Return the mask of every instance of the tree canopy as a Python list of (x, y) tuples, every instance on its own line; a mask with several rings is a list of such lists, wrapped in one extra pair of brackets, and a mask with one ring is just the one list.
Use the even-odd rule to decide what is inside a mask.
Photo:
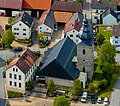
[(92, 83), (90, 83), (88, 87), (89, 92), (92, 94), (94, 94), (96, 89)]
[(14, 39), (14, 35), (12, 31), (10, 30), (8, 30), (3, 34), (2, 39), (2, 43), (5, 47), (9, 48)]
[(77, 3), (83, 3), (83, 0), (76, 0)]
[(81, 84), (79, 80), (77, 79), (75, 80), (74, 80), (73, 93), (72, 91), (73, 99), (77, 100), (79, 97), (79, 96), (82, 92)]
[(97, 44), (100, 45), (104, 43), (105, 39), (104, 35), (100, 33), (98, 33), (96, 37)]
[(66, 96), (58, 96), (60, 97), (56, 97), (54, 101), (54, 106), (70, 106), (70, 101), (66, 98), (64, 97)]
[(107, 42), (103, 44), (102, 43), (101, 47), (98, 52), (99, 52), (98, 55), (99, 63), (102, 64), (107, 63), (112, 64), (116, 63), (115, 62), (116, 51), (115, 46), (112, 45), (108, 42)]
[(54, 95), (55, 91), (55, 86), (53, 80), (51, 80), (53, 79), (49, 80), (47, 85), (48, 95), (50, 96)]
[(38, 40), (41, 42), (46, 42), (47, 41), (46, 36), (47, 35), (43, 32), (40, 32), (40, 34), (38, 34)]

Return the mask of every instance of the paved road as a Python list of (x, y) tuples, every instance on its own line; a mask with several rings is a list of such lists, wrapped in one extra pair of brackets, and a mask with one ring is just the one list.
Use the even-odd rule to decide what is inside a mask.
[(120, 106), (120, 77), (119, 77), (113, 89), (113, 91), (111, 95), (110, 106)]

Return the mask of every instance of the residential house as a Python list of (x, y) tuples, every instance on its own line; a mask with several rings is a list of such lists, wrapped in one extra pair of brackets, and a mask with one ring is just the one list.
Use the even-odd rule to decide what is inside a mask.
[(75, 44), (79, 44), (81, 41), (78, 35), (79, 32), (82, 26), (82, 21), (74, 20), (70, 20), (72, 21), (68, 21), (65, 25), (64, 32), (65, 36), (64, 34), (65, 38), (67, 36), (73, 40)]
[(55, 1), (53, 4), (51, 9), (54, 10), (54, 15), (57, 23), (64, 23), (64, 24), (68, 22), (70, 19), (73, 13), (78, 12), (82, 12), (82, 4), (81, 3), (69, 2)]
[(70, 19), (70, 21), (75, 20), (81, 21), (82, 22), (84, 17), (82, 13), (80, 12), (77, 12), (73, 13)]
[(40, 63), (42, 64), (40, 68), (40, 75), (45, 77), (46, 78), (46, 82), (47, 84), (50, 79), (52, 79), (53, 80), (55, 84), (59, 85), (72, 87), (73, 85), (74, 80), (79, 76), (79, 71), (76, 67), (74, 63), (73, 61), (72, 63), (73, 57), (77, 55), (76, 52), (77, 54), (76, 44), (68, 37), (67, 37), (63, 39), (56, 44), (56, 45), (49, 49), (48, 50), (43, 58), (42, 62)]
[(34, 22), (34, 18), (31, 17), (28, 13), (24, 12), (23, 12), (19, 14), (15, 17), (15, 18), (12, 24), (12, 31), (17, 39), (29, 39), (31, 37), (31, 33)]
[(53, 4), (53, 0), (23, 0), (23, 10), (28, 11), (31, 13), (31, 16), (39, 18), (41, 16), (43, 12), (51, 8), (52, 2)]
[(103, 12), (107, 10), (107, 9), (111, 9), (115, 11), (117, 11), (117, 3), (115, 2), (106, 2), (102, 0), (94, 0), (94, 3), (93, 1), (91, 7), (92, 5), (92, 22), (93, 24), (102, 23), (101, 21), (102, 17), (101, 17)]
[(37, 67), (37, 58), (30, 49), (26, 49), (21, 53), (17, 55), (19, 56), (16, 56), (14, 60), (7, 66), (6, 67), (6, 84), (7, 90), (12, 91), (20, 92), (25, 93), (26, 86), (26, 82), (31, 81), (32, 81), (35, 76), (35, 74)]
[(112, 37), (110, 37), (110, 43), (115, 46), (117, 47), (120, 46), (120, 25), (113, 25), (112, 28)]
[(107, 26), (110, 25), (110, 26), (113, 25), (118, 25), (119, 23), (119, 22), (118, 18), (117, 13), (110, 9), (106, 10), (102, 15), (102, 24)]
[(19, 13), (19, 10), (23, 9), (22, 8), (22, 1), (24, 0), (0, 0), (0, 13), (4, 14), (2, 15), (11, 16), (17, 16), (15, 15)]
[[(48, 36), (51, 35), (52, 35), (52, 34), (54, 30), (54, 26), (55, 28), (56, 22), (54, 16), (53, 10), (48, 10), (44, 12), (43, 13), (40, 19), (39, 18), (38, 29), (38, 34), (41, 32), (45, 32)], [(51, 36), (50, 36), (50, 37), (51, 37)]]

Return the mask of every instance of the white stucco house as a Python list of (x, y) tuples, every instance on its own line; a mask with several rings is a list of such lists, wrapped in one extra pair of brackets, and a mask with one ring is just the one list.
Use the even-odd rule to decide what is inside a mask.
[(15, 58), (7, 67), (6, 65), (6, 86), (8, 91), (12, 91), (25, 93), (26, 85), (25, 87), (26, 82), (31, 81), (32, 81), (35, 76), (35, 72), (37, 68), (37, 58), (30, 49), (27, 49), (25, 50), (20, 54), (16, 57)]
[(110, 43), (115, 46), (118, 47), (120, 47), (120, 25), (113, 25), (112, 28), (112, 37), (110, 37)]
[(76, 44), (80, 43), (81, 39), (80, 41), (79, 36), (78, 34), (80, 30), (82, 25), (82, 21), (74, 20), (72, 20), (68, 22), (65, 24), (64, 32), (64, 36), (67, 37), (67, 36), (74, 41), (75, 45)]
[(23, 12), (19, 14), (15, 17), (14, 23), (13, 21), (12, 26), (12, 32), (13, 32), (15, 37), (18, 39), (29, 39), (31, 37), (31, 33), (34, 22), (34, 20), (28, 13), (24, 12)]
[(53, 32), (55, 27), (56, 23), (53, 10), (49, 9), (51, 10), (48, 10), (44, 12), (43, 13), (39, 20), (38, 25), (38, 35), (40, 32), (44, 32), (49, 36), (50, 34), (51, 36)]
[(94, 3), (93, 1), (91, 6), (92, 8), (92, 23), (95, 24), (101, 24), (102, 23), (102, 19), (101, 21), (102, 18), (102, 14), (108, 9), (111, 9), (115, 11), (117, 11), (117, 3), (115, 2), (106, 2), (102, 0), (94, 0)]
[(102, 21), (103, 25), (110, 26), (114, 25), (118, 25), (119, 23), (117, 13), (110, 9), (106, 10), (102, 15)]

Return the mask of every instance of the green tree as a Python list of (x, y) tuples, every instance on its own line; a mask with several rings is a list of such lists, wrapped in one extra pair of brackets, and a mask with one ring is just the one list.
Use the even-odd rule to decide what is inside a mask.
[(49, 80), (47, 85), (48, 95), (51, 96), (55, 94), (55, 86), (53, 80), (51, 80), (53, 79)]
[(46, 42), (47, 41), (46, 36), (47, 35), (43, 32), (40, 32), (40, 34), (38, 34), (38, 40), (41, 42)]
[(83, 0), (76, 0), (77, 3), (83, 3)]
[(34, 87), (34, 83), (32, 81), (28, 81), (27, 83), (26, 81), (26, 86), (27, 90), (32, 90)]
[(10, 24), (14, 21), (14, 17), (10, 17), (8, 20), (9, 25)]
[(104, 35), (100, 33), (98, 33), (96, 37), (97, 44), (100, 45), (104, 43), (105, 39)]
[(64, 97), (66, 96), (58, 96), (60, 97), (56, 97), (54, 101), (54, 106), (70, 106), (70, 101), (66, 98)]
[(116, 51), (115, 46), (111, 45), (109, 42), (105, 42), (107, 43), (102, 44), (98, 54), (99, 63), (102, 64), (107, 63), (112, 64), (116, 63), (115, 62)]
[(108, 86), (108, 81), (106, 79), (102, 79), (104, 80), (101, 80), (99, 84), (99, 88), (102, 90), (106, 89)]
[(74, 79), (74, 84), (72, 94), (74, 100), (76, 100), (80, 97), (79, 96), (82, 92), (81, 84), (79, 80), (77, 78), (75, 81)]
[(14, 35), (12, 31), (10, 30), (8, 30), (3, 34), (2, 39), (2, 43), (5, 47), (9, 48), (14, 39)]
[(92, 94), (94, 94), (96, 89), (92, 83), (90, 83), (88, 87), (88, 91)]

